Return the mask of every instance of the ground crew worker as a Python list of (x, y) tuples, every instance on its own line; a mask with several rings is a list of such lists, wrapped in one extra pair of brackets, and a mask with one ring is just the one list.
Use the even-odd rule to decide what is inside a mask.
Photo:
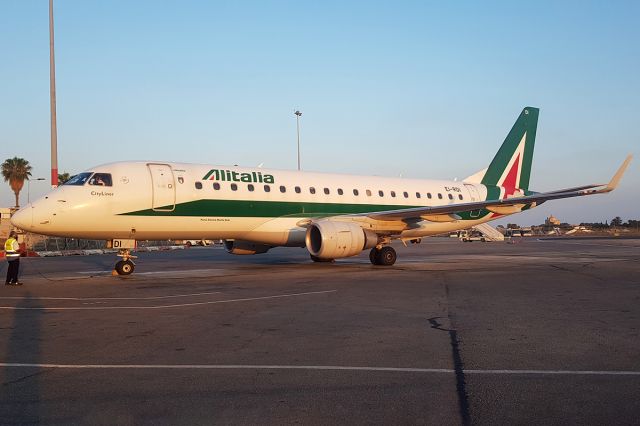
[(19, 264), (19, 259), (20, 255), (19, 250), (19, 245), (17, 239), (17, 235), (15, 231), (11, 231), (8, 238), (5, 242), (4, 248), (5, 252), (5, 256), (8, 262), (8, 267), (6, 280), (5, 285), (12, 285), (17, 286), (23, 284), (18, 282)]

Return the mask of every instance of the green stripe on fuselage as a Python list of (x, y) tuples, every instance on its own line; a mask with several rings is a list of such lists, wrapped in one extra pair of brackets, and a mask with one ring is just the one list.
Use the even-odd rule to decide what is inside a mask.
[(168, 211), (172, 206), (161, 207), (157, 210), (149, 209), (125, 213), (122, 215), (147, 216), (188, 216), (211, 217), (311, 217), (393, 210), (405, 208), (422, 207), (414, 205), (387, 205), (365, 204), (323, 203), (299, 202), (267, 201), (232, 200), (218, 200), (207, 199), (177, 204), (174, 210)]

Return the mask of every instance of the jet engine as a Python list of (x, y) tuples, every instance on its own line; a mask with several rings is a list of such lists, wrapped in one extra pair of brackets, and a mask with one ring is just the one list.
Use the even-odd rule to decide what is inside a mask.
[(238, 240), (224, 240), (224, 246), (227, 252), (232, 254), (239, 255), (248, 255), (259, 254), (267, 252), (272, 246), (267, 245), (248, 241)]
[(372, 231), (363, 229), (362, 227), (354, 223), (326, 220), (322, 220), (310, 224), (307, 229), (305, 241), (306, 247), (310, 254), (315, 257), (321, 259), (332, 259), (353, 256), (357, 255), (366, 249), (375, 247), (378, 243), (378, 235)]

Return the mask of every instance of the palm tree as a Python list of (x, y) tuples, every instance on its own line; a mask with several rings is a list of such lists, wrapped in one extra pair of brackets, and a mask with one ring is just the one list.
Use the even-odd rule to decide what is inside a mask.
[(58, 181), (60, 185), (61, 185), (67, 182), (72, 177), (69, 173), (65, 171), (64, 173), (60, 174), (58, 174)]
[(9, 184), (15, 195), (16, 203), (16, 208), (19, 208), (19, 194), (24, 185), (24, 181), (30, 179), (32, 166), (31, 168), (28, 161), (17, 157), (6, 160), (1, 166), (2, 173), (4, 180), (9, 182)]

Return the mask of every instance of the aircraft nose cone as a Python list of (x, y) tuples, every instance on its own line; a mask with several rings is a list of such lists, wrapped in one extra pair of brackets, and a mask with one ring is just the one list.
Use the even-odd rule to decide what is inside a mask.
[(15, 212), (11, 217), (11, 222), (14, 226), (24, 230), (31, 230), (32, 227), (33, 211), (31, 204), (30, 204)]

